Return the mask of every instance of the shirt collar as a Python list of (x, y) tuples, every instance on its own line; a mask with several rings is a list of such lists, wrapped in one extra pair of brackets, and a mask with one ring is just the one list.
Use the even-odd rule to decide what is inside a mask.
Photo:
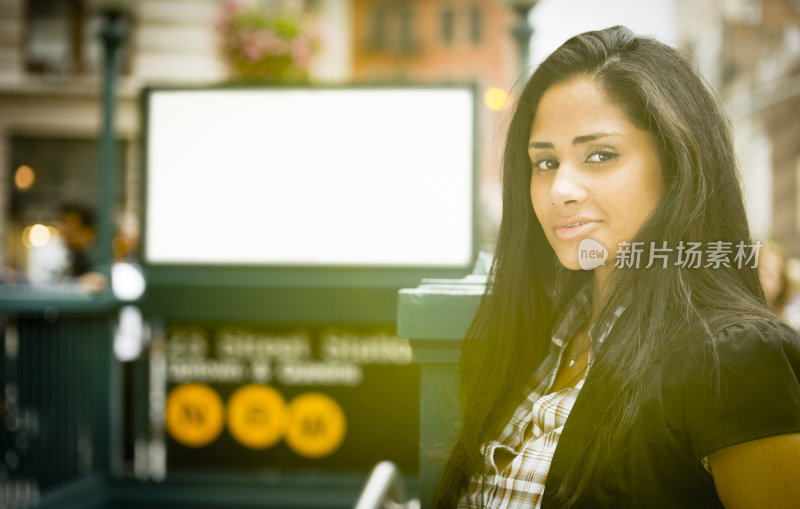
[(565, 308), (553, 330), (551, 337), (552, 342), (559, 348), (563, 348), (569, 341), (587, 322), (590, 319), (592, 311), (592, 296), (593, 282), (589, 279), (572, 298)]
[[(589, 279), (572, 298), (561, 315), (551, 337), (552, 342), (559, 348), (563, 348), (569, 341), (591, 318), (592, 312), (593, 280)], [(608, 320), (602, 324), (596, 323), (591, 326), (589, 334), (592, 344), (592, 348), (596, 350), (608, 336), (616, 322), (631, 302), (633, 294), (629, 292)]]

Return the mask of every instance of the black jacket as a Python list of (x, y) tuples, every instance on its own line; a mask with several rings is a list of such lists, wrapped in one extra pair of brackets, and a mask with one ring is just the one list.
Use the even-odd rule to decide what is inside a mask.
[[(778, 434), (800, 432), (800, 337), (785, 324), (763, 321), (750, 321), (729, 326), (718, 332), (715, 343), (720, 357), (719, 373), (722, 391), (716, 392), (710, 340), (674, 351), (646, 382), (646, 400), (628, 436), (626, 447), (619, 451), (581, 506), (588, 508), (721, 508), (712, 477), (701, 465), (701, 458), (723, 447)], [(598, 400), (593, 395), (592, 372), (578, 397), (563, 430), (549, 471), (547, 483), (549, 489), (561, 477), (572, 462), (579, 461), (576, 436), (591, 436), (593, 408)], [(542, 509), (558, 509), (545, 488)]]

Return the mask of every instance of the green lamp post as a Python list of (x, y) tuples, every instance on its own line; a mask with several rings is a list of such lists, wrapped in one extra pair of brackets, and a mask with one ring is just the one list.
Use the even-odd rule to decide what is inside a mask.
[(516, 41), (518, 46), (520, 67), (521, 74), (527, 74), (530, 63), (530, 42), (533, 30), (528, 20), (529, 14), (538, 2), (538, 0), (502, 0), (517, 14), (517, 21), (511, 32)]
[(86, 4), (90, 10), (102, 14), (102, 23), (99, 36), (103, 46), (104, 59), (103, 66), (102, 115), (99, 145), (99, 163), (98, 170), (99, 196), (97, 206), (98, 225), (97, 246), (97, 270), (105, 275), (110, 281), (112, 260), (113, 216), (117, 169), (117, 145), (114, 134), (115, 102), (116, 83), (120, 68), (122, 51), (127, 37), (128, 27), (128, 14), (134, 2), (119, 0), (91, 0)]

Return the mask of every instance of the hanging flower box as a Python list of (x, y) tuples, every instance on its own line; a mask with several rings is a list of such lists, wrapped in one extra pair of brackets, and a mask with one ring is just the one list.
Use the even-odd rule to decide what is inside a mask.
[(308, 82), (310, 61), (319, 44), (312, 21), (300, 10), (288, 10), (272, 11), (251, 7), (243, 6), (235, 2), (227, 2), (223, 7), (216, 25), (219, 38), (219, 50), (231, 77), (235, 81), (289, 83)]

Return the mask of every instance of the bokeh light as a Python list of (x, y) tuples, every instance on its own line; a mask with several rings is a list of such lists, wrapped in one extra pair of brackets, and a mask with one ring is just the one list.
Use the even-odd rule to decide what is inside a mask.
[(15, 172), (14, 177), (14, 181), (15, 185), (18, 189), (23, 191), (29, 189), (34, 184), (35, 180), (35, 173), (32, 168), (26, 165), (20, 165)]
[(121, 300), (135, 300), (142, 296), (146, 287), (146, 283), (143, 275), (140, 269), (133, 265), (128, 263), (115, 263), (112, 267), (112, 290), (116, 297)]
[(42, 247), (49, 243), (51, 239), (51, 233), (47, 226), (40, 224), (35, 224), (35, 225), (28, 227), (23, 230), (23, 244), (27, 247)]
[(489, 109), (493, 111), (499, 111), (505, 108), (508, 100), (508, 93), (504, 90), (498, 87), (492, 87), (486, 91), (484, 98), (484, 102)]

